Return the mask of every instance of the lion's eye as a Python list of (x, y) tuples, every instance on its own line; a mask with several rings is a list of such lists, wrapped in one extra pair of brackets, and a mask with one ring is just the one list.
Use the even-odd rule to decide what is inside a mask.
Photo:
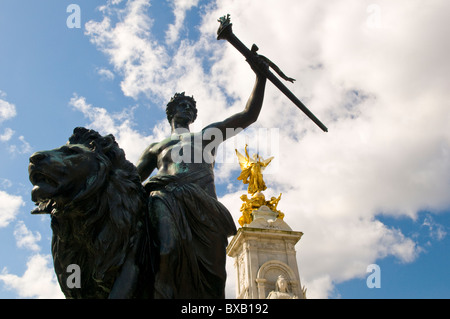
[(63, 147), (62, 150), (65, 153), (63, 154), (69, 155), (73, 155), (78, 154), (80, 150), (78, 148), (72, 147)]

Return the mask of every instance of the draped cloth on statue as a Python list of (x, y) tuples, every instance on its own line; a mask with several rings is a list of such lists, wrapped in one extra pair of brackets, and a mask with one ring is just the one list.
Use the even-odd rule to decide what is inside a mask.
[(224, 298), (226, 275), (225, 269), (227, 238), (236, 233), (236, 228), (228, 209), (215, 198), (206, 192), (201, 186), (210, 184), (214, 178), (210, 171), (200, 171), (174, 175), (155, 175), (145, 184), (145, 188), (149, 194), (149, 210), (151, 230), (160, 254), (156, 258), (155, 298)]

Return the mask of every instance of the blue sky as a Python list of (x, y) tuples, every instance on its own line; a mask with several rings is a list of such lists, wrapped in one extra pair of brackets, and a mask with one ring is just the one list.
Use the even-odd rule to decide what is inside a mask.
[[(63, 1), (1, 0), (0, 5), (0, 250), (0, 298), (59, 298), (61, 294), (54, 278), (50, 254), (51, 231), (48, 217), (32, 216), (31, 187), (27, 173), (28, 158), (35, 151), (55, 148), (65, 143), (75, 127), (84, 126), (115, 135), (131, 162), (136, 162), (144, 147), (170, 133), (163, 107), (176, 91), (185, 91), (196, 98), (200, 113), (193, 131), (243, 109), (252, 87), (254, 75), (242, 56), (226, 42), (215, 40), (218, 16), (230, 13), (235, 34), (248, 46), (256, 42), (261, 53), (273, 59), (287, 75), (297, 79), (296, 83), (287, 85), (329, 128), (329, 133), (323, 133), (272, 86), (268, 86), (261, 116), (253, 127), (225, 144), (216, 167), (216, 184), (219, 197), (230, 210), (237, 223), (240, 205), (238, 198), (246, 191), (238, 182), (239, 166), (233, 154), (235, 148), (243, 150), (245, 143), (264, 157), (276, 156), (266, 174), (267, 194), (284, 194), (278, 208), (286, 214), (285, 221), (295, 230), (305, 232), (296, 247), (301, 278), (309, 298), (449, 298), (450, 152), (450, 94), (448, 88), (449, 65), (447, 56), (450, 48), (445, 14), (450, 8), (447, 1), (309, 1), (287, 0), (268, 1), (134, 0), (95, 0)], [(382, 287), (368, 289), (366, 267), (371, 264), (380, 265)], [(69, 28), (67, 7), (74, 2), (80, 7), (81, 28)], [(233, 262), (228, 260), (227, 298), (234, 298), (235, 280)], [(271, 140), (261, 137), (269, 131), (273, 134)]]

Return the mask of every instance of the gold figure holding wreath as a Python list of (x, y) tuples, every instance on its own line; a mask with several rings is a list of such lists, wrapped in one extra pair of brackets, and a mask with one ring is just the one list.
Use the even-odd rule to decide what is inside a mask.
[(241, 226), (251, 223), (253, 219), (251, 213), (255, 210), (259, 209), (263, 205), (267, 207), (278, 214), (278, 218), (283, 219), (284, 215), (281, 211), (277, 210), (278, 203), (281, 198), (281, 194), (277, 197), (273, 197), (269, 200), (265, 200), (265, 197), (262, 191), (267, 189), (266, 185), (264, 181), (262, 172), (268, 165), (274, 157), (271, 157), (265, 160), (258, 154), (254, 154), (253, 157), (248, 156), (247, 145), (245, 147), (245, 156), (236, 150), (236, 152), (241, 169), (241, 173), (237, 179), (242, 181), (244, 184), (248, 184), (248, 193), (252, 195), (251, 199), (245, 194), (240, 197), (243, 202), (240, 210), (242, 214), (238, 221)]

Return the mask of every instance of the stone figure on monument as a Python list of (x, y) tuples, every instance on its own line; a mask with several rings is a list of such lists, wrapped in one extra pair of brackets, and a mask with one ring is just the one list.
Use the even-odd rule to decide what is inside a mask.
[(282, 275), (281, 275), (277, 278), (275, 290), (272, 291), (268, 293), (267, 299), (298, 299), (298, 296), (297, 296), (289, 291), (288, 282), (286, 278)]

